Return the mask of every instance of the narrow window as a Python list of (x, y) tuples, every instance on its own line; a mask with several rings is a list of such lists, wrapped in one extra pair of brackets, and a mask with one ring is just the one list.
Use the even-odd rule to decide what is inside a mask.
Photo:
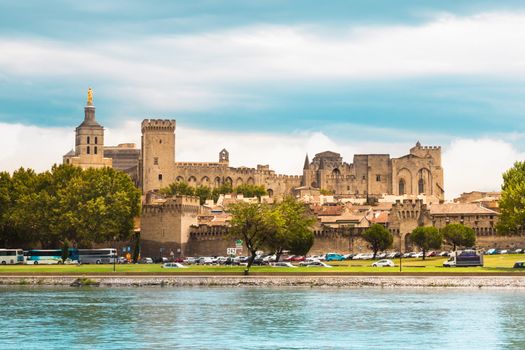
[(68, 158), (66, 161), (66, 164), (69, 164), (70, 162), (70, 160)]
[(162, 174), (159, 174), (158, 177), (159, 180), (162, 180)]
[(419, 194), (423, 194), (425, 192), (424, 187), (424, 181), (423, 179), (419, 179), (418, 184), (418, 192)]
[(87, 154), (90, 154), (90, 146), (87, 146)]
[(98, 137), (95, 137), (94, 141), (96, 145), (97, 143), (98, 145)]
[(162, 144), (162, 139), (160, 139), (159, 142), (159, 144)]
[(366, 176), (364, 175), (363, 174), (362, 180), (366, 180)]
[(158, 157), (154, 157), (154, 165), (158, 165)]
[(399, 182), (399, 195), (404, 195), (405, 193), (405, 182), (402, 178)]
[(97, 154), (97, 146), (94, 146), (94, 154)]
[(87, 136), (87, 144), (90, 144), (90, 136)]
[(379, 182), (381, 181), (381, 175), (376, 175), (376, 181)]

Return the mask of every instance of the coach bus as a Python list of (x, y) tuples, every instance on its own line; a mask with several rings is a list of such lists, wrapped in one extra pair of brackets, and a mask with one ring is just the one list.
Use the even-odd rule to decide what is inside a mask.
[(102, 249), (78, 249), (78, 255), (80, 264), (89, 264), (96, 263), (94, 264), (112, 263), (116, 262), (115, 260), (117, 257), (117, 250), (113, 248), (106, 248)]
[(62, 258), (62, 249), (54, 249), (40, 250), (34, 249), (36, 250), (28, 250), (26, 257), (26, 264), (32, 264), (36, 265), (41, 264), (59, 264), (63, 263)]
[(22, 249), (0, 249), (0, 264), (4, 265), (9, 264), (23, 264), (24, 262), (24, 253)]

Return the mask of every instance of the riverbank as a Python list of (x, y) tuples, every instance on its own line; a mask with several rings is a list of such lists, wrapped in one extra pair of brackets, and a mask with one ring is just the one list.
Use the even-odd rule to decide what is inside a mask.
[(140, 276), (118, 275), (85, 275), (29, 276), (25, 275), (21, 276), (0, 276), (0, 285), (63, 286), (80, 286), (127, 287), (157, 286), (188, 287), (199, 286), (210, 287), (214, 286), (229, 287), (277, 287), (281, 286), (290, 287), (329, 287), (333, 288), (362, 287), (394, 288), (398, 287), (421, 288), (442, 287), (465, 288), (517, 288), (525, 290), (525, 276), (396, 276), (379, 276), (375, 275), (345, 276), (245, 276), (180, 276), (156, 275)]

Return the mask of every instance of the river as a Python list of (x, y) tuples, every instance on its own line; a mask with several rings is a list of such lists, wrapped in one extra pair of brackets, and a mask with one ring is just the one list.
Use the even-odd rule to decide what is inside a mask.
[(2, 312), (0, 319), (0, 349), (233, 349), (510, 349), (525, 349), (525, 291), (432, 288), (424, 289), (383, 289), (365, 288), (343, 289), (287, 288), (160, 288), (111, 288), (27, 287), (0, 287), (0, 301)]

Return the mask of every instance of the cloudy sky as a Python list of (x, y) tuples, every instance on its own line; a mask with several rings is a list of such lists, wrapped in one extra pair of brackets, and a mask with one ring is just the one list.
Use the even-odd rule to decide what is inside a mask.
[(74, 146), (74, 128), (82, 121), (87, 87), (93, 87), (98, 121), (106, 127), (108, 144), (140, 141), (140, 121), (148, 117), (177, 119), (177, 161), (215, 161), (222, 147), (228, 148), (233, 166), (267, 164), (280, 173), (300, 174), (305, 155), (330, 150), (338, 152), (350, 163), (354, 153), (386, 153), (401, 157), (419, 139), (423, 145), (442, 145), (446, 195), (449, 199), (464, 191), (500, 189), (502, 172), (525, 155), (525, 1), (415, 0), (311, 1), (307, 0), (199, 1), (15, 1), (0, 0), (0, 169), (11, 171), (22, 165), (44, 171)]

